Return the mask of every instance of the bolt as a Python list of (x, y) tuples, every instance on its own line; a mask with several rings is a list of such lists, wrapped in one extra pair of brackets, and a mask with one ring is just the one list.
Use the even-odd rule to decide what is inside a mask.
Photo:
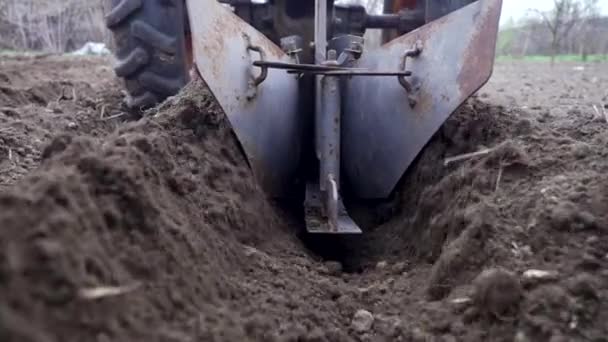
[(330, 61), (335, 61), (337, 58), (337, 54), (336, 50), (332, 49), (327, 52), (327, 60)]

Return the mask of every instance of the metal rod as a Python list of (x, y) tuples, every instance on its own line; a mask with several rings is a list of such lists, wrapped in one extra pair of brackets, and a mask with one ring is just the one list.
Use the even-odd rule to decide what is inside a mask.
[(335, 76), (324, 76), (322, 80), (322, 99), (320, 121), (320, 149), (321, 153), (320, 164), (320, 188), (325, 197), (325, 208), (329, 223), (333, 228), (337, 229), (338, 211), (337, 212), (340, 180), (340, 137), (341, 105), (339, 77)]
[(300, 64), (280, 62), (260, 61), (254, 61), (253, 64), (255, 66), (262, 67), (266, 67), (276, 69), (292, 70), (309, 71), (315, 71), (338, 70), (366, 70), (364, 69), (358, 69), (338, 66), (336, 65), (305, 64)]
[(401, 23), (401, 18), (399, 14), (370, 15), (368, 14), (366, 17), (365, 27), (371, 29), (394, 28), (398, 28)]
[(413, 72), (409, 71), (372, 71), (364, 70), (351, 69), (347, 70), (340, 70), (318, 71), (307, 71), (291, 70), (287, 70), (287, 73), (292, 74), (307, 74), (322, 75), (345, 76), (374, 76), (378, 77), (383, 76), (392, 76), (390, 77), (399, 76), (411, 76)]
[(315, 31), (314, 35), (315, 53), (315, 64), (323, 64), (326, 60), (327, 38), (327, 0), (315, 0)]
[[(314, 37), (315, 63), (320, 65), (324, 64), (326, 60), (327, 38), (327, 0), (315, 0), (315, 28)], [(317, 158), (321, 159), (320, 143), (319, 138), (320, 126), (321, 104), (322, 93), (321, 88), (322, 88), (321, 81), (322, 76), (315, 76), (315, 140), (316, 154)], [(324, 180), (322, 178), (320, 184), (323, 184)]]

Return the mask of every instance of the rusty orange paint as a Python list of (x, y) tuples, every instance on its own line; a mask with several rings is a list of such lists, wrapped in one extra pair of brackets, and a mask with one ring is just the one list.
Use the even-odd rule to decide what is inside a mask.
[(499, 23), (502, 6), (502, 0), (485, 1), (479, 22), (481, 23), (476, 29), (471, 40), (462, 57), (463, 66), (458, 78), (458, 84), (462, 92), (467, 94), (475, 92), (484, 84), (485, 84), (491, 75), (494, 63), (496, 50), (496, 42), (498, 34)]
[(395, 0), (393, 4), (393, 13), (397, 13), (401, 10), (406, 9), (414, 9), (416, 5), (416, 0)]
[(190, 33), (186, 33), (185, 38), (185, 47), (186, 47), (184, 56), (185, 60), (185, 64), (188, 71), (193, 67), (194, 61), (193, 51), (192, 36)]

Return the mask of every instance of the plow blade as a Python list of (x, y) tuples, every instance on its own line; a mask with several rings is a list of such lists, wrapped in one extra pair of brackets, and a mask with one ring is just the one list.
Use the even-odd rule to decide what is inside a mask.
[(354, 77), (345, 82), (344, 95), (344, 108), (342, 120), (342, 164), (344, 175), (356, 196), (362, 198), (384, 198), (389, 195), (406, 170), (446, 119), (469, 97), (487, 82), (492, 72), (495, 55), (495, 48), (502, 0), (480, 0), (449, 14), (394, 40), (375, 50), (365, 52), (353, 67), (377, 70), (399, 70), (405, 51), (416, 45), (421, 45), (421, 53), (416, 57), (407, 59), (407, 70), (412, 71), (412, 76), (408, 78), (414, 90), (407, 93), (399, 82), (385, 77)]
[(200, 75), (211, 91), (226, 114), (235, 133), (244, 150), (255, 176), (267, 193), (272, 196), (281, 196), (286, 194), (294, 177), (300, 158), (302, 119), (298, 114), (298, 83), (297, 78), (281, 70), (271, 69), (264, 73), (252, 64), (257, 61), (276, 62), (291, 62), (290, 58), (277, 46), (267, 38), (215, 0), (188, 0), (187, 2), (195, 64)]

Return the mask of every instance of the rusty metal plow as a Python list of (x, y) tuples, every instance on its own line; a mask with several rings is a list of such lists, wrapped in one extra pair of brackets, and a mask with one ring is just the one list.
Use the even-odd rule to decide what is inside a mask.
[[(384, 198), (390, 195), (398, 181), (439, 127), (459, 106), (488, 80), (492, 71), (498, 25), (502, 0), (479, 0), (374, 49), (366, 49), (362, 37), (342, 35), (327, 39), (328, 17), (326, 1), (317, 0), (314, 30), (314, 59), (302, 62), (299, 53), (304, 47), (296, 36), (282, 38), (280, 47), (214, 0), (188, 0), (188, 7), (196, 67), (225, 112), (245, 152), (256, 177), (269, 195), (279, 197), (287, 195), (299, 173), (307, 145), (313, 146), (319, 165), (316, 177), (307, 181), (305, 205), (307, 230), (317, 233), (361, 233), (360, 229), (347, 213), (341, 197), (341, 187), (349, 187), (349, 193), (359, 198), (372, 199)], [(310, 90), (303, 86), (306, 78), (312, 80)], [(314, 134), (307, 134), (306, 127), (313, 127)]]

